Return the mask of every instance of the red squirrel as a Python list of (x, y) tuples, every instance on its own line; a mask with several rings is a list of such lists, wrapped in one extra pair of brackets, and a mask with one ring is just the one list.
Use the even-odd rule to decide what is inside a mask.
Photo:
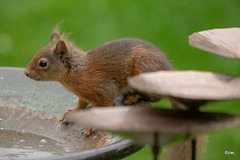
[[(24, 71), (25, 75), (32, 79), (39, 81), (58, 81), (65, 87), (79, 97), (78, 106), (69, 110), (63, 114), (61, 121), (65, 122), (65, 115), (70, 112), (83, 109), (90, 103), (95, 107), (100, 107), (113, 106), (114, 100), (117, 95), (124, 94), (126, 95), (122, 102), (127, 105), (137, 102), (140, 98), (150, 102), (156, 102), (160, 100), (161, 97), (139, 92), (128, 86), (127, 78), (133, 76), (146, 72), (151, 72), (163, 70), (174, 70), (165, 55), (156, 47), (152, 44), (143, 40), (131, 38), (124, 38), (110, 41), (86, 52), (82, 51), (71, 42), (64, 35), (60, 35), (59, 31), (56, 28), (52, 33), (50, 42), (36, 53)], [(91, 131), (87, 128), (84, 133), (86, 135), (90, 135)]]

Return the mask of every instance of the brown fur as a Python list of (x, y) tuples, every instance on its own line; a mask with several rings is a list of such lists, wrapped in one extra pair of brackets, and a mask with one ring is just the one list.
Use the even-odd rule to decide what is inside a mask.
[[(38, 51), (32, 59), (25, 70), (25, 74), (31, 78), (36, 80), (47, 81), (58, 81), (65, 87), (79, 96), (79, 104), (77, 108), (80, 109), (85, 108), (86, 104), (90, 103), (94, 106), (98, 107), (103, 106), (112, 106), (115, 98), (118, 94), (127, 93), (140, 94), (141, 97), (153, 102), (160, 100), (160, 97), (155, 97), (151, 95), (140, 93), (130, 88), (127, 83), (127, 78), (145, 72), (152, 72), (162, 70), (172, 70), (172, 68), (166, 57), (153, 45), (145, 41), (138, 39), (127, 38), (110, 41), (91, 50), (86, 52), (82, 51), (76, 47), (71, 42), (67, 40), (65, 36), (60, 36), (58, 31), (54, 30), (52, 34), (50, 43)], [(46, 60), (49, 66), (45, 67), (38, 66), (41, 60)], [(133, 101), (137, 101), (136, 97)]]

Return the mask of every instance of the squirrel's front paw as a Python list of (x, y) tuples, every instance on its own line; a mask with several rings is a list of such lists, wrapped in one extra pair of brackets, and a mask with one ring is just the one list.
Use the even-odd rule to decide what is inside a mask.
[(69, 113), (74, 111), (74, 109), (70, 109), (66, 112), (64, 112), (64, 113), (60, 120), (59, 121), (60, 123), (65, 124), (66, 124), (66, 125), (70, 123), (70, 121), (69, 123), (66, 119), (66, 115), (69, 114)]

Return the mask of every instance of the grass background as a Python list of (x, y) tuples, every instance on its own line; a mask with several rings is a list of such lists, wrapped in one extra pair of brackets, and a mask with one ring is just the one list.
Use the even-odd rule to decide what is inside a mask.
[[(180, 1), (172, 0), (120, 0), (116, 1), (112, 0), (43, 0), (39, 1), (27, 0), (0, 0), (0, 66), (25, 67), (28, 63), (36, 51), (49, 42), (52, 29), (59, 21), (64, 21), (61, 30), (65, 32), (71, 32), (70, 38), (74, 41), (77, 46), (86, 51), (110, 40), (125, 37), (131, 37), (144, 39), (154, 44), (164, 52), (176, 69), (181, 70), (197, 70), (210, 71), (229, 74), (236, 76), (240, 76), (239, 70), (240, 66), (239, 60), (229, 59), (212, 54), (190, 47), (188, 43), (188, 36), (194, 32), (215, 28), (240, 27), (240, 1), (236, 0), (184, 0)], [(206, 153), (205, 160), (222, 159), (240, 159), (239, 135), (240, 128), (232, 129), (210, 133), (206, 148)], [(235, 113), (240, 113), (239, 107), (240, 103), (238, 100), (209, 104), (203, 110)], [(124, 160), (151, 159), (150, 148), (146, 147), (133, 155)], [(234, 151), (236, 156), (224, 155), (225, 150)], [(156, 105), (167, 104), (165, 102)]]

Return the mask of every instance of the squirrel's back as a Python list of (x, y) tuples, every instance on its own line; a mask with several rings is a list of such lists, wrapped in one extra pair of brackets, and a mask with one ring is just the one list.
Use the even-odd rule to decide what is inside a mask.
[[(99, 46), (91, 50), (86, 53), (85, 62), (86, 69), (81, 73), (84, 75), (90, 75), (88, 77), (93, 76), (100, 81), (110, 82), (115, 84), (119, 91), (127, 87), (127, 78), (144, 72), (152, 72), (162, 70), (172, 70), (171, 64), (168, 61), (164, 54), (158, 50), (159, 49), (152, 44), (143, 40), (130, 38), (119, 39), (110, 41)], [(83, 81), (91, 81), (86, 79)]]
[(126, 76), (132, 76), (144, 72), (150, 72), (162, 70), (172, 70), (171, 66), (164, 54), (156, 47), (152, 44), (143, 40), (139, 39), (131, 38), (123, 38), (121, 39), (113, 40), (103, 44), (87, 52), (87, 57), (86, 61), (90, 64), (96, 66), (98, 63), (98, 67), (108, 72), (112, 69), (115, 73), (119, 72), (115, 69), (117, 68), (120, 70), (125, 70), (129, 74)]

